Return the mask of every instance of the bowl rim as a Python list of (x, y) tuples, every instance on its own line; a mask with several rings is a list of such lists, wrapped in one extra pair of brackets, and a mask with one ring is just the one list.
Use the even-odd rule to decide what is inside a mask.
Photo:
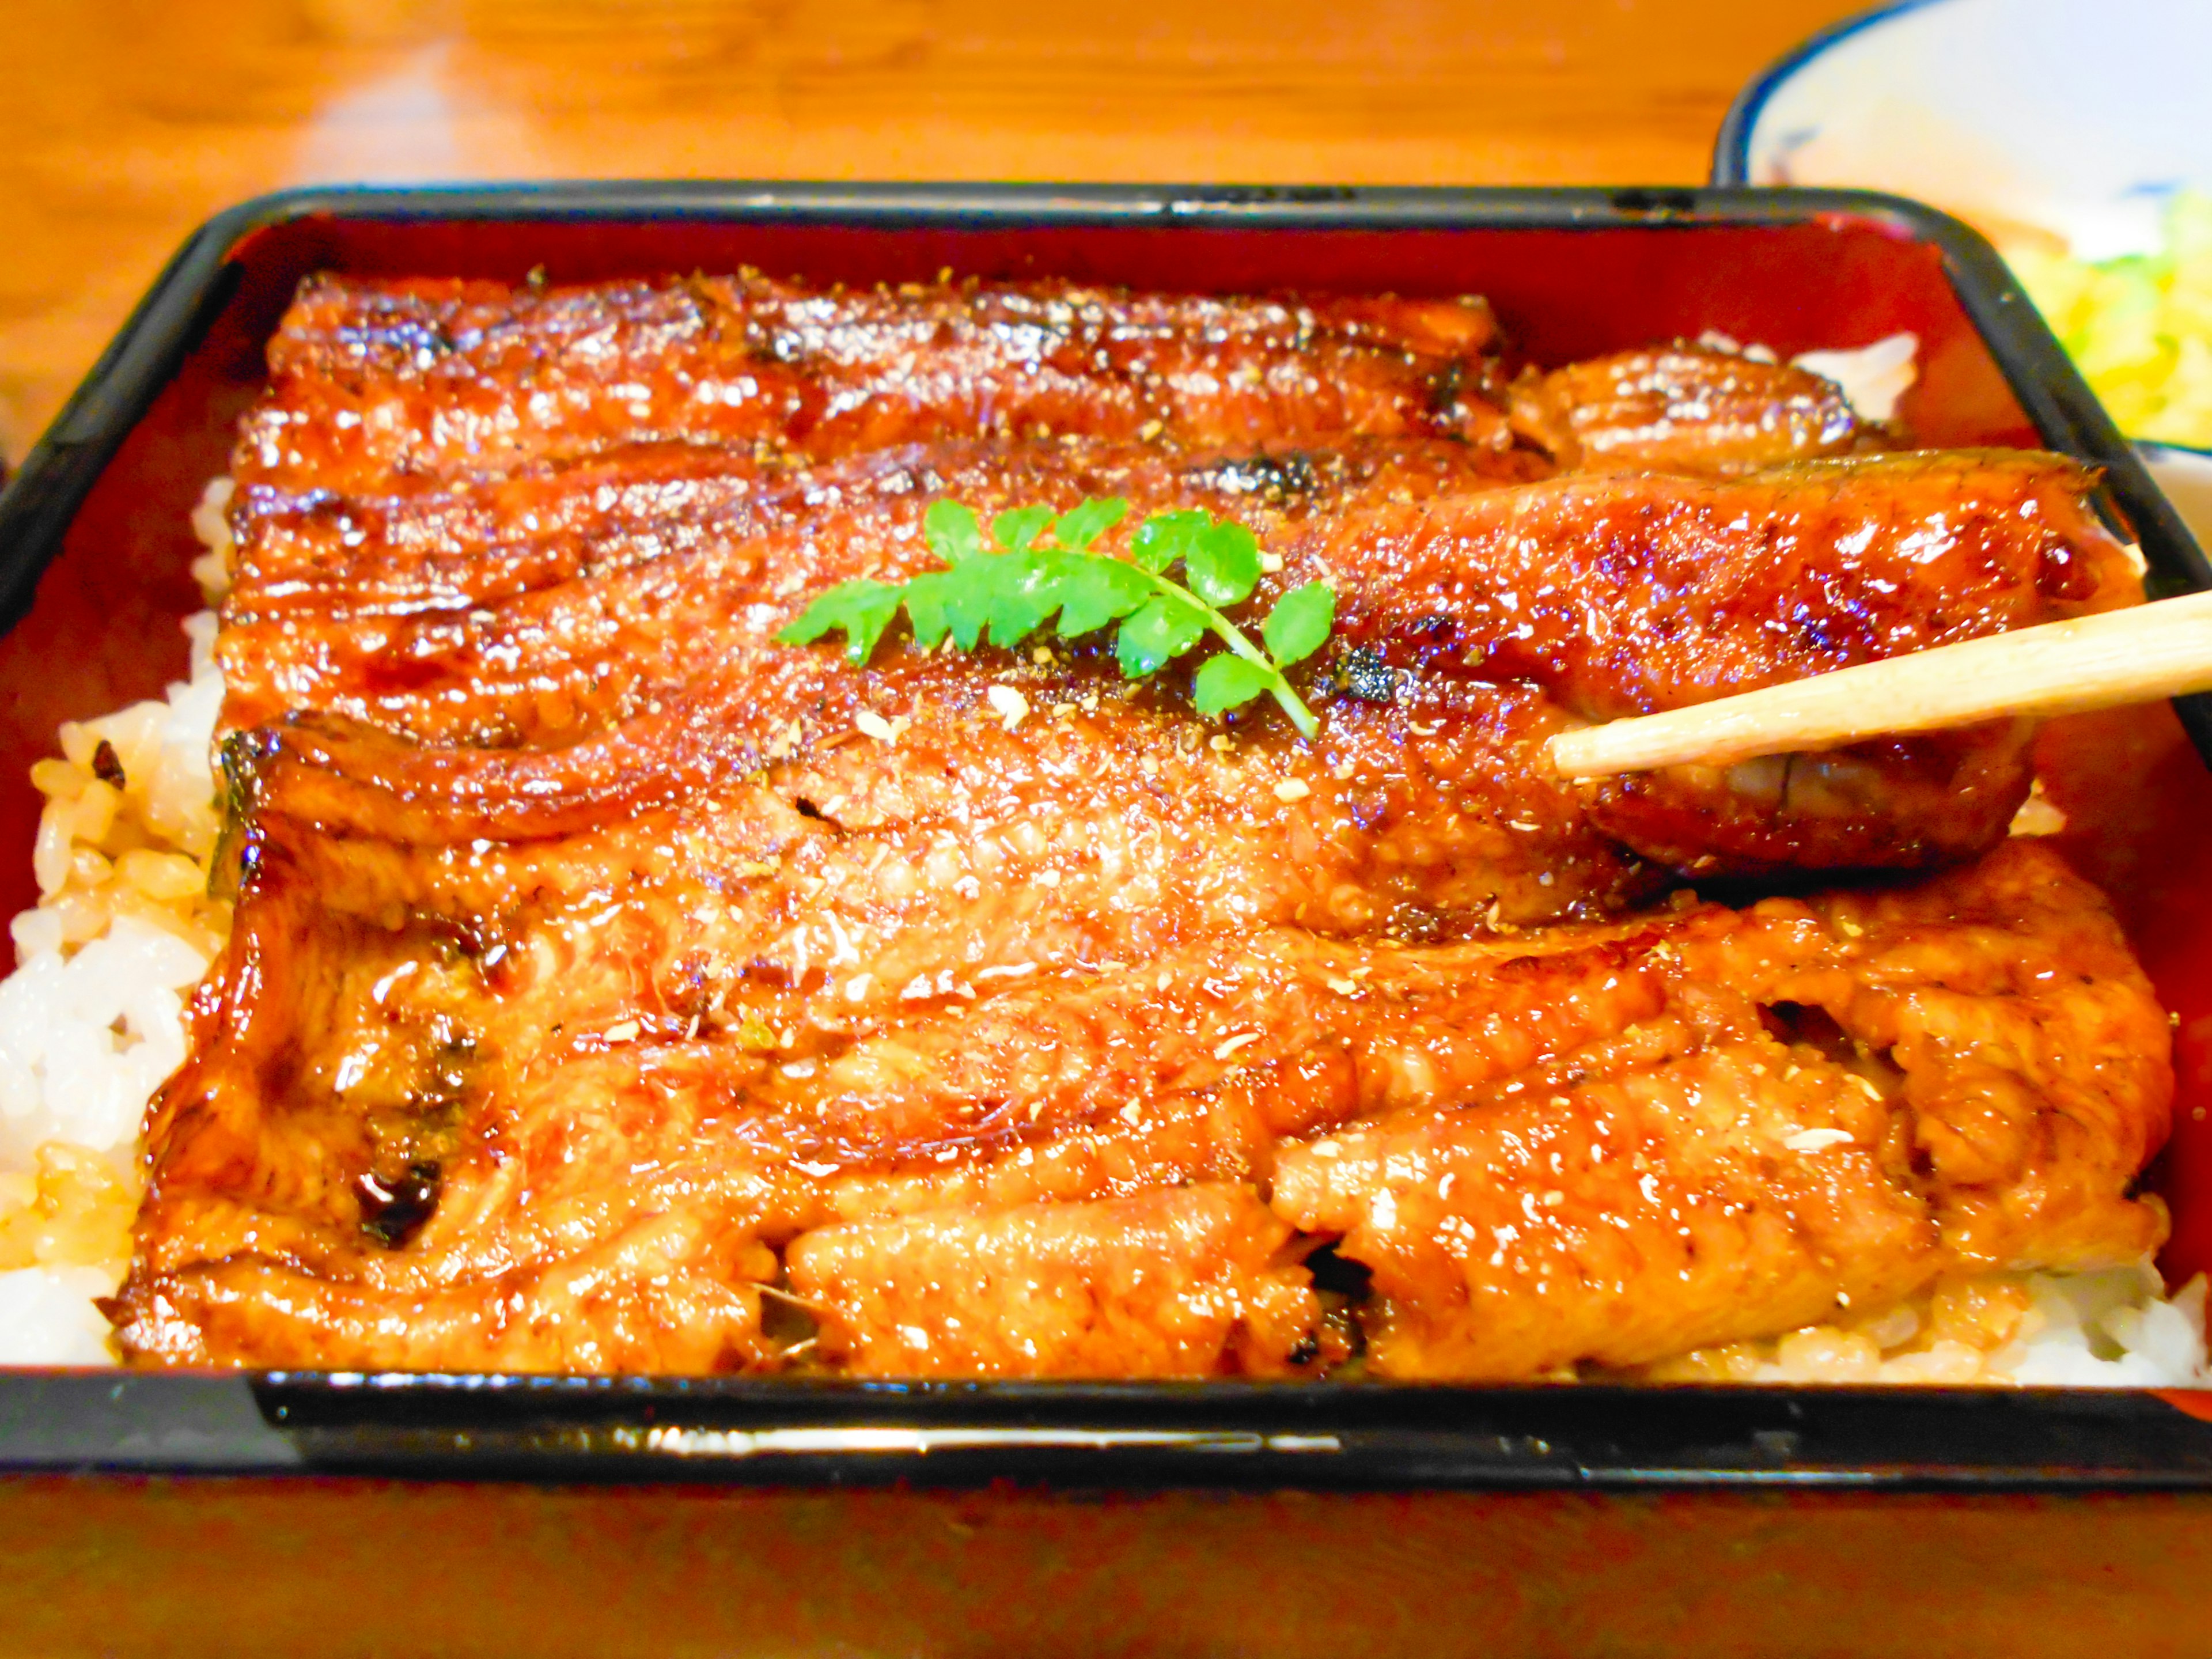
[(1809, 64), (1846, 40), (1909, 14), (1944, 3), (1946, 0), (1893, 0), (1849, 15), (1814, 33), (1767, 64), (1738, 92), (1723, 117), (1716, 137), (1709, 182), (1718, 188), (1752, 186), (1751, 148), (1758, 123), (1766, 106), (1784, 85)]

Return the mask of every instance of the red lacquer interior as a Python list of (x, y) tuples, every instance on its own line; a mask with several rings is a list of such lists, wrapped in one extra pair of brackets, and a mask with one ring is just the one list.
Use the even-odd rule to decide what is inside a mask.
[[(206, 479), (225, 470), (232, 425), (260, 379), (261, 349), (300, 276), (313, 270), (521, 278), (538, 266), (556, 283), (751, 265), (775, 273), (855, 283), (929, 279), (943, 270), (984, 276), (1044, 275), (1211, 292), (1279, 289), (1486, 294), (1518, 350), (1542, 363), (1715, 329), (1781, 351), (1863, 344), (1901, 329), (1920, 336), (1922, 375), (1900, 411), (1918, 441), (1934, 445), (2034, 443), (2034, 432), (1948, 284), (1938, 252), (1876, 222), (1843, 219), (1784, 228), (1665, 227), (1577, 230), (1243, 230), (1128, 227), (1008, 230), (736, 224), (692, 220), (396, 222), (316, 217), (253, 233), (234, 251), (241, 277), (227, 306), (100, 480), (41, 584), (33, 611), (0, 646), (0, 900), (10, 913), (33, 900), (28, 855), (39, 806), (25, 771), (52, 748), (55, 725), (153, 695), (185, 667), (179, 618), (197, 607), (187, 515)], [(2112, 893), (2176, 1022), (2180, 1091), (2173, 1139), (2154, 1174), (2176, 1212), (2166, 1268), (2178, 1278), (2212, 1266), (2212, 884), (2202, 872), (2212, 845), (2212, 781), (2165, 708), (2053, 723), (2043, 741), (2047, 786), (2070, 817), (2066, 850)]]

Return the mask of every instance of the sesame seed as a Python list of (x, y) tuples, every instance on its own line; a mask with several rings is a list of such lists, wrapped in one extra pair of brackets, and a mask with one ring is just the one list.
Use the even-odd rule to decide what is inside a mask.
[(993, 684), (987, 692), (987, 700), (1009, 732), (1015, 730), (1030, 712), (1030, 705), (1022, 694), (1012, 687), (1002, 684)]

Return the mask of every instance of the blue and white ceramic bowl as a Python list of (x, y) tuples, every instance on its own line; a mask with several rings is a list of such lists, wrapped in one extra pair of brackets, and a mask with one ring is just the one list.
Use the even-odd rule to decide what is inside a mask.
[(2204, 0), (1911, 0), (1849, 20), (1807, 43), (1749, 86), (1729, 115), (1715, 158), (1715, 183), (1834, 185), (1880, 189), (1931, 202), (1990, 229), (2039, 228), (2065, 237), (2079, 257), (2097, 260), (2155, 246), (2163, 199), (2185, 182), (2212, 186), (2212, 6)]
[[(1723, 123), (1714, 159), (1715, 184), (1834, 185), (1881, 190), (1929, 202), (1958, 215), (2000, 241), (2031, 238), (2094, 261), (2156, 248), (2166, 199), (2185, 184), (2212, 189), (2212, 0), (1909, 0), (1850, 19), (1807, 42), (1745, 88)], [(2145, 443), (2145, 461), (2203, 542), (2212, 546), (2212, 453)]]

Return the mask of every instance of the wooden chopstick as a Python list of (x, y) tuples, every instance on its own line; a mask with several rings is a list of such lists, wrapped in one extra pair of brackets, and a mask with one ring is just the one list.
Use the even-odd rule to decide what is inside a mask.
[(1877, 736), (1941, 729), (2008, 715), (2040, 716), (2084, 711), (2212, 689), (2212, 592), (2010, 632), (1844, 669), (1702, 704), (1563, 733), (1550, 738), (1547, 752), (1554, 769), (1567, 777), (1593, 777), (1691, 763), (1723, 763), (1765, 755), (1829, 748)]

